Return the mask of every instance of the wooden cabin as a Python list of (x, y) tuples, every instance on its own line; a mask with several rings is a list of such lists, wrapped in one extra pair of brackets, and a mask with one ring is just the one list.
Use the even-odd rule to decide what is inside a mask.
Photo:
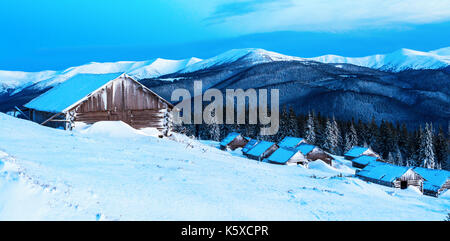
[(306, 167), (308, 166), (308, 161), (304, 155), (299, 151), (291, 148), (288, 148), (280, 147), (269, 156), (266, 160), (268, 163), (284, 165), (298, 165), (298, 164), (302, 165)]
[(252, 148), (257, 144), (259, 143), (259, 140), (255, 139), (250, 139), (247, 144), (243, 147), (242, 152), (244, 154), (245, 154)]
[(247, 144), (249, 140), (238, 133), (234, 132), (230, 133), (220, 142), (220, 149), (222, 150), (231, 149), (229, 150), (234, 150), (238, 148), (242, 148), (247, 145)]
[(380, 158), (379, 158), (375, 156), (370, 156), (362, 155), (360, 156), (355, 158), (351, 160), (352, 164), (353, 167), (358, 168), (363, 168), (370, 164), (371, 163), (375, 161), (380, 161)]
[(380, 157), (380, 156), (368, 147), (364, 147), (354, 146), (354, 147), (344, 154), (344, 158), (348, 160), (351, 160), (360, 156), (364, 155), (369, 156), (373, 156)]
[(426, 168), (418, 167), (414, 167), (414, 171), (421, 175), (424, 179), (423, 194), (430, 196), (437, 197), (442, 193), (449, 189), (450, 187), (450, 172), (445, 170), (430, 169)]
[(374, 162), (359, 171), (357, 171), (355, 175), (360, 178), (366, 181), (375, 183), (391, 187), (405, 189), (409, 186), (413, 186), (417, 187), (421, 191), (423, 191), (424, 178), (410, 167), (398, 166), (386, 163)]
[(309, 144), (302, 143), (298, 147), (294, 148), (299, 151), (306, 157), (309, 162), (315, 161), (320, 159), (326, 163), (331, 166), (333, 165), (333, 157), (324, 151), (320, 148), (316, 146)]
[(171, 124), (170, 112), (173, 108), (172, 104), (155, 93), (131, 77), (125, 74), (116, 73), (114, 74), (78, 74), (54, 87), (26, 104), (25, 106), (29, 111), (29, 115), (31, 120), (40, 124), (57, 128), (70, 129), (80, 122), (91, 124), (100, 121), (122, 121), (137, 129), (149, 127), (156, 128), (166, 134), (170, 128)]
[(278, 145), (272, 142), (265, 141), (261, 141), (257, 144), (246, 153), (245, 154), (248, 158), (260, 161), (268, 157), (275, 151), (279, 148)]
[(284, 137), (282, 141), (278, 143), (278, 146), (281, 147), (290, 148), (294, 148), (301, 144), (302, 143), (306, 143), (306, 142), (304, 138), (300, 138), (296, 137), (287, 136), (285, 137)]

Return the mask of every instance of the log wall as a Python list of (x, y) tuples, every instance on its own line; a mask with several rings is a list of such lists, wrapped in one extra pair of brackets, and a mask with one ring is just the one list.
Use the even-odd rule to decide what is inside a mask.
[(101, 121), (116, 121), (120, 120), (137, 129), (148, 127), (152, 127), (160, 129), (164, 129), (164, 119), (167, 112), (170, 111), (171, 106), (158, 96), (130, 78), (125, 77), (121, 77), (109, 83), (101, 89), (93, 93), (87, 98), (69, 111), (73, 114), (75, 122), (84, 122), (89, 124)]

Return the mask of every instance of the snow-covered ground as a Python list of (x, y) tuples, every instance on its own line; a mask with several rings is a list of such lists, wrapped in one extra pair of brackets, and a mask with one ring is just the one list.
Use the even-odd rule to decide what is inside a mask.
[(217, 142), (193, 140), (183, 135), (175, 135), (170, 139), (158, 139), (150, 130), (138, 131), (130, 128), (122, 123), (98, 123), (72, 132), (48, 128), (0, 113), (0, 220), (443, 220), (450, 211), (450, 196), (448, 192), (438, 198), (423, 196), (415, 189), (399, 190), (365, 182), (352, 176), (353, 170), (348, 162), (339, 157), (333, 168), (319, 162), (310, 164), (310, 170), (298, 166), (281, 166), (258, 162), (243, 158), (239, 151), (229, 152), (217, 150)]

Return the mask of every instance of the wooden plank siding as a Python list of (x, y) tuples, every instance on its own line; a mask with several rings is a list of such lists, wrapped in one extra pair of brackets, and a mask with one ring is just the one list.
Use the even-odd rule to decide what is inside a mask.
[(110, 82), (101, 89), (92, 93), (84, 100), (69, 111), (74, 117), (74, 122), (82, 122), (90, 124), (100, 121), (116, 121), (120, 120), (137, 129), (148, 127), (163, 129), (165, 115), (172, 107), (161, 98), (130, 78), (122, 76)]

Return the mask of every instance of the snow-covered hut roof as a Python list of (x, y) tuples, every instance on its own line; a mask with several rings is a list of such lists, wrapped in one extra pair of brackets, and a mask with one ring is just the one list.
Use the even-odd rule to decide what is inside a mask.
[(364, 155), (362, 155), (352, 160), (352, 162), (354, 162), (361, 165), (368, 165), (373, 162), (377, 160), (379, 158), (377, 157), (370, 156)]
[(243, 153), (246, 153), (247, 152), (256, 145), (259, 141), (256, 139), (250, 139), (248, 143), (246, 144), (242, 150)]
[(302, 144), (300, 145), (295, 149), (298, 150), (304, 155), (306, 155), (312, 151), (316, 146), (309, 144)]
[(298, 151), (294, 149), (289, 149), (282, 147), (280, 147), (273, 153), (268, 158), (269, 161), (274, 162), (281, 164), (285, 164), (291, 157), (295, 155)]
[(420, 175), (425, 179), (424, 185), (424, 189), (436, 191), (440, 189), (450, 178), (450, 172), (445, 170), (430, 169), (421, 167), (415, 167), (414, 170), (416, 172)]
[(345, 156), (356, 157), (360, 156), (361, 155), (370, 148), (366, 147), (362, 147), (356, 146), (352, 148), (349, 151), (344, 154)]
[(25, 107), (41, 111), (56, 113), (60, 113), (64, 112), (76, 104), (93, 92), (99, 89), (111, 81), (119, 77), (123, 73), (111, 73), (109, 74), (78, 74), (61, 83), (24, 105)]
[(258, 143), (246, 153), (249, 155), (255, 156), (259, 156), (261, 155), (271, 147), (275, 144), (272, 142), (264, 141), (262, 141)]
[(229, 144), (231, 142), (237, 137), (241, 134), (238, 133), (236, 132), (232, 132), (228, 134), (220, 143), (221, 146), (225, 146)]
[(287, 136), (278, 144), (281, 147), (294, 148), (301, 143), (304, 139), (302, 138)]
[(392, 182), (399, 178), (404, 174), (411, 169), (410, 167), (398, 166), (390, 164), (378, 162), (374, 162), (364, 168), (359, 172), (358, 173), (359, 176), (362, 176), (387, 182)]

